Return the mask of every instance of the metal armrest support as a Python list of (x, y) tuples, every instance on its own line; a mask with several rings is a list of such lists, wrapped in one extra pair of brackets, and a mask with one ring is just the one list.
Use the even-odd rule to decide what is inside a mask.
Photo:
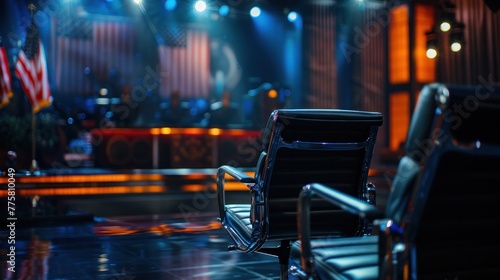
[(372, 220), (384, 217), (384, 213), (380, 211), (373, 205), (358, 199), (342, 192), (317, 183), (312, 183), (303, 187), (298, 202), (298, 227), (300, 244), (302, 257), (301, 258), (302, 268), (307, 275), (312, 275), (314, 265), (310, 241), (310, 209), (312, 197), (316, 195), (350, 213), (359, 215), (361, 217)]
[(385, 218), (381, 219), (374, 220), (374, 225), (375, 233), (378, 237), (378, 255), (379, 279), (405, 279), (404, 275), (408, 273), (404, 273), (405, 265), (405, 258), (407, 258), (404, 241), (403, 231), (401, 227), (391, 219)]
[(217, 185), (217, 189), (219, 212), (219, 217), (221, 221), (225, 221), (225, 192), (224, 188), (225, 182), (225, 174), (229, 175), (241, 183), (246, 184), (250, 188), (256, 183), (256, 179), (250, 176), (238, 169), (228, 165), (224, 165), (218, 168), (216, 181)]

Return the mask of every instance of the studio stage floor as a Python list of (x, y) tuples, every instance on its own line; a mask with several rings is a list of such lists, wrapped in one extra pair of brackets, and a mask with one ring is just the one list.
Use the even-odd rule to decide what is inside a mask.
[[(231, 241), (218, 221), (215, 187), (215, 170), (137, 170), (121, 171), (84, 169), (80, 170), (61, 170), (45, 172), (37, 176), (20, 176), (16, 178), (16, 203), (18, 203), (16, 227), (14, 231), (0, 229), (0, 257), (7, 262), (12, 254), (8, 238), (14, 234), (15, 241), (15, 273), (9, 270), (10, 263), (3, 261), (2, 279), (41, 279), (45, 280), (84, 279), (135, 280), (148, 279), (279, 279), (279, 266), (277, 258), (256, 253), (250, 254), (226, 250)], [(377, 186), (377, 205), (382, 208), (385, 202), (391, 173), (386, 172), (373, 173), (369, 180)], [(248, 191), (237, 182), (228, 185), (227, 202), (232, 203), (249, 202)], [(6, 192), (3, 187), (0, 193), (2, 205), (7, 205)], [(0, 216), (4, 223), (8, 222), (5, 209)], [(1, 185), (7, 185), (6, 177), (0, 177)], [(34, 198), (38, 199), (35, 207), (31, 207)]]
[[(16, 230), (16, 273), (11, 273), (4, 267), (2, 279), (106, 279), (112, 280), (169, 279), (279, 279), (279, 266), (276, 258), (260, 254), (249, 254), (227, 251), (228, 240), (224, 231), (217, 222), (214, 215), (209, 214), (188, 222), (181, 217), (142, 216), (110, 218), (96, 218), (96, 222), (83, 222), (45, 227), (41, 226)], [(5, 234), (0, 240), (7, 240)], [(6, 256), (7, 252), (3, 251), (1, 256)]]

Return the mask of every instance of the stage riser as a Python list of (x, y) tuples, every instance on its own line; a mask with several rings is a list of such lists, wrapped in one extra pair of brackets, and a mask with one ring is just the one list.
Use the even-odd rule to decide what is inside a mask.
[(214, 168), (225, 164), (237, 167), (254, 167), (262, 150), (260, 142), (260, 131), (218, 131), (216, 135), (211, 135), (207, 129), (196, 129), (194, 133), (188, 129), (179, 129), (173, 134), (159, 134), (151, 133), (151, 129), (128, 129), (96, 130), (92, 132), (94, 139), (95, 166), (101, 168), (125, 169), (164, 168)]

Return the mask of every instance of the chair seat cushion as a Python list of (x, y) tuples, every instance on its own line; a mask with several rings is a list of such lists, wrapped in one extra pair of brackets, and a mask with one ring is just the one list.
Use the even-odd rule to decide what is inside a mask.
[[(328, 239), (311, 240), (311, 248), (313, 253), (316, 269), (319, 279), (378, 279), (378, 236), (364, 236), (362, 237), (334, 238)], [(296, 242), (292, 244), (291, 253), (291, 258), (293, 263), (300, 264), (300, 242)]]
[(245, 240), (244, 244), (248, 244), (251, 240), (252, 228), (250, 217), (251, 204), (229, 204), (225, 206), (225, 211), (226, 219), (224, 227), (227, 228), (231, 228), (231, 231), (228, 231), (230, 237), (239, 241)]

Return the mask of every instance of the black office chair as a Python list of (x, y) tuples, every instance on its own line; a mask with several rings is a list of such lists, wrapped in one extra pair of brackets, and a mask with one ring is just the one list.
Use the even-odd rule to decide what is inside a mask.
[[(331, 185), (341, 191), (361, 199), (365, 197), (370, 201), (376, 200), (374, 186), (367, 183), (368, 170), (378, 129), (382, 122), (381, 113), (346, 110), (328, 110), (282, 109), (273, 111), (263, 134), (263, 151), (258, 161), (254, 177), (249, 176), (236, 168), (226, 165), (219, 168), (217, 174), (217, 189), (220, 220), (234, 244), (229, 246), (229, 250), (238, 250), (244, 252), (256, 252), (277, 256), (281, 265), (280, 276), (285, 280), (288, 276), (288, 263), (291, 241), (297, 240), (297, 199), (302, 186), (309, 182), (310, 178), (317, 178), (320, 182)], [(323, 201), (318, 198), (311, 210), (311, 235), (337, 237), (365, 235), (367, 228), (365, 221)], [(227, 174), (248, 187), (251, 202), (247, 204), (225, 204), (225, 179)], [(332, 222), (325, 223), (327, 217)]]
[[(292, 244), (291, 253), (292, 272), (304, 279), (495, 279), (500, 276), (500, 235), (496, 229), (500, 223), (500, 189), (498, 185), (500, 179), (500, 89), (487, 86), (469, 87), (432, 84), (422, 89), (411, 123), (406, 144), (406, 154), (400, 161), (385, 212), (381, 213), (373, 206), (323, 184), (313, 183), (305, 186), (300, 195), (299, 207), (300, 240)], [(309, 210), (314, 203), (311, 199), (318, 196), (333, 204), (360, 217), (375, 218), (374, 235), (341, 239), (311, 240)]]

